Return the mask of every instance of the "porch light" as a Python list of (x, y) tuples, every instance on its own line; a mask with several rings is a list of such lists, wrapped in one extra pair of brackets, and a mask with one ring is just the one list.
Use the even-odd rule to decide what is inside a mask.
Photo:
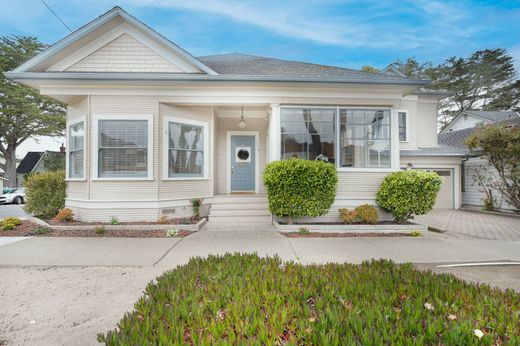
[(243, 105), (241, 108), (241, 117), (239, 122), (238, 123), (239, 128), (246, 128), (246, 122), (244, 120), (243, 109)]

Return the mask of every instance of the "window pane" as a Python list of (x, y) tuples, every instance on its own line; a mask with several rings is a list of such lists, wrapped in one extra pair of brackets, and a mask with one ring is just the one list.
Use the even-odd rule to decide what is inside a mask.
[(286, 134), (288, 135), (282, 135), (282, 159), (297, 158), (308, 159), (308, 142), (309, 136), (305, 134), (306, 135), (292, 135)]
[(407, 114), (404, 112), (400, 112), (398, 113), (399, 131), (399, 137), (400, 141), (406, 141), (406, 118)]
[(84, 141), (84, 124), (85, 123), (81, 122), (74, 125), (70, 126), (69, 131), (69, 177), (74, 178), (82, 178), (84, 169), (83, 164), (83, 159), (84, 151), (83, 153)]
[(366, 140), (361, 140), (343, 139), (341, 147), (341, 161), (342, 167), (366, 167), (365, 146)]
[(193, 125), (181, 123), (169, 122), (169, 135), (168, 174), (170, 177), (175, 176), (185, 176), (200, 177), (204, 175), (204, 130), (202, 126)]
[(70, 135), (69, 140), (69, 150), (76, 150), (83, 149), (84, 129), (83, 121), (70, 127), (70, 132), (69, 130)]
[(69, 176), (73, 178), (76, 178), (83, 177), (83, 159), (84, 151), (82, 150), (77, 150), (79, 151), (70, 152), (69, 161)]
[(169, 131), (170, 135), (169, 140), (169, 147), (172, 149), (184, 149), (199, 150), (203, 150), (203, 130), (202, 126), (189, 125), (185, 124), (175, 123), (171, 122), (169, 125)]
[(169, 153), (169, 176), (203, 176), (203, 170), (204, 160), (202, 151), (180, 150), (172, 149)]
[(144, 120), (103, 120), (99, 122), (100, 135), (99, 156), (99, 177), (143, 177), (147, 175), (147, 166), (148, 152), (147, 145), (148, 138), (147, 131), (148, 121)]
[(386, 167), (390, 167), (390, 142), (387, 140), (377, 140), (373, 141), (369, 141), (368, 145), (369, 155), (369, 167), (379, 168)]

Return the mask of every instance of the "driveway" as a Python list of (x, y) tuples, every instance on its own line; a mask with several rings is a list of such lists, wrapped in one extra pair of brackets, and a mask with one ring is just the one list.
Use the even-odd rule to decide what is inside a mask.
[(0, 205), (0, 219), (6, 218), (9, 217), (26, 217), (27, 215), (23, 209), (23, 205), (17, 205), (8, 204), (4, 205)]
[(423, 224), (445, 231), (452, 236), (460, 238), (471, 238), (510, 241), (520, 241), (520, 218), (467, 211), (457, 210), (442, 210), (435, 211), (423, 216), (416, 217), (416, 221)]
[(256, 252), (260, 255), (279, 256), (283, 259), (304, 263), (348, 262), (357, 263), (374, 258), (387, 258), (399, 262), (413, 261), (419, 269), (430, 269), (441, 272), (451, 272), (467, 280), (474, 280), (503, 288), (512, 288), (520, 291), (520, 265), (503, 267), (438, 268), (437, 264), (483, 261), (494, 263), (499, 262), (520, 261), (520, 241), (509, 241), (470, 239), (460, 239), (430, 232), (420, 238), (347, 238), (289, 239), (271, 230), (258, 228), (257, 230), (223, 231), (201, 231), (182, 239), (158, 238), (154, 239), (116, 238), (0, 238), (0, 344), (5, 341), (9, 345), (96, 345), (96, 334), (115, 328), (125, 311), (129, 311), (148, 283), (163, 273), (187, 262), (191, 257), (230, 252)]

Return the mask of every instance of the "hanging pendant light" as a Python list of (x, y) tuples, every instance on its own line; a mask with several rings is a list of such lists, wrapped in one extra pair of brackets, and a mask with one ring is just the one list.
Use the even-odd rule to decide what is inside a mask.
[(240, 120), (238, 124), (239, 128), (243, 128), (242, 129), (246, 127), (246, 121), (245, 123), (244, 118), (243, 105), (241, 108), (241, 116)]

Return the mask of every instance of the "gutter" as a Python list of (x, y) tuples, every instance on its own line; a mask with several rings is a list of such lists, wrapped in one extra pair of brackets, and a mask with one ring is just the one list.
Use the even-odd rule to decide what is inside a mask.
[(145, 81), (180, 82), (184, 81), (195, 82), (282, 82), (309, 83), (366, 84), (389, 85), (407, 85), (418, 86), (430, 83), (430, 80), (410, 79), (373, 79), (375, 80), (360, 78), (335, 78), (299, 77), (271, 76), (241, 75), (218, 75), (196, 74), (149, 73), (130, 73), (122, 72), (118, 73), (82, 72), (11, 72), (4, 73), (5, 76), (18, 82), (24, 82), (41, 80), (48, 81), (124, 81)]

